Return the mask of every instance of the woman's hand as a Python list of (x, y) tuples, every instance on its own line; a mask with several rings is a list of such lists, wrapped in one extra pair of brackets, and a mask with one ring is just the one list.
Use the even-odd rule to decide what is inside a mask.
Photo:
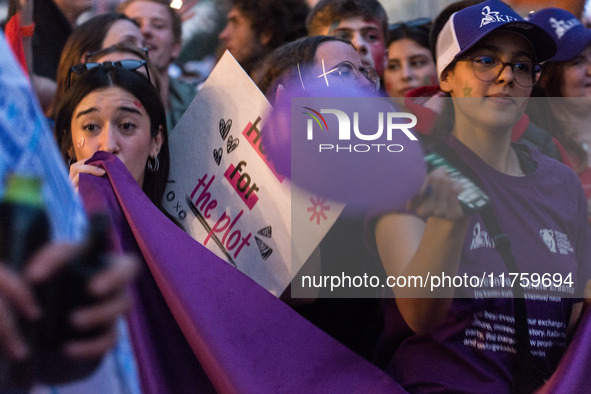
[(84, 164), (88, 159), (84, 159), (76, 162), (70, 165), (70, 172), (69, 177), (72, 184), (75, 190), (78, 191), (79, 181), (79, 173), (85, 173), (97, 176), (102, 176), (106, 174), (105, 170), (96, 166), (88, 164)]
[(462, 185), (448, 177), (445, 167), (440, 167), (427, 174), (420, 192), (407, 205), (407, 209), (414, 212), (421, 217), (425, 219), (432, 216), (454, 221), (461, 219), (466, 217), (458, 200), (458, 196), (463, 189)]

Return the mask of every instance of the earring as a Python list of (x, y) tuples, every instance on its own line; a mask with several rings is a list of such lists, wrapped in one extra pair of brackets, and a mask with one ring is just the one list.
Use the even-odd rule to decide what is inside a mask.
[(151, 172), (153, 173), (158, 171), (159, 169), (159, 160), (157, 155), (154, 159), (153, 157), (153, 162), (149, 157), (147, 164), (147, 169)]

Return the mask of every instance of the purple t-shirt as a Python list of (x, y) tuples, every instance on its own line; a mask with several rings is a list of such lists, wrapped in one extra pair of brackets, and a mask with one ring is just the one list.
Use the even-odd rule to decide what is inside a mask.
[[(536, 368), (551, 374), (566, 348), (566, 329), (573, 304), (577, 302), (586, 281), (590, 278), (591, 252), (591, 238), (587, 221), (586, 201), (578, 178), (569, 168), (531, 148), (530, 156), (538, 165), (534, 172), (522, 177), (512, 177), (494, 170), (454, 137), (449, 135), (447, 142), (479, 176), (494, 205), (498, 220), (511, 241), (512, 252), (520, 272), (529, 274), (560, 274), (564, 279), (571, 273), (572, 287), (564, 286), (551, 293), (525, 289), (532, 358)], [(455, 293), (465, 298), (456, 298), (446, 319), (438, 327), (427, 334), (410, 336), (397, 348), (389, 367), (396, 380), (411, 392), (510, 392), (517, 359), (514, 332), (514, 303), (512, 298), (490, 298), (481, 288), (465, 287)], [(475, 213), (470, 221), (457, 275), (481, 276), (493, 274), (494, 279), (504, 272), (506, 278), (510, 277), (505, 265), (480, 215)]]

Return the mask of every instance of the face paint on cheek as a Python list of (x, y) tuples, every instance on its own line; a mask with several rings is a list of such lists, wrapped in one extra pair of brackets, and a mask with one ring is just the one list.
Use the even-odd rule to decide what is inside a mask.
[(378, 62), (384, 63), (384, 54), (385, 48), (382, 42), (375, 42), (369, 44), (370, 54), (371, 52), (371, 57), (374, 62), (374, 64), (378, 64)]
[(144, 106), (140, 103), (142, 102), (140, 102), (136, 100), (136, 101), (133, 102), (133, 104), (137, 107), (135, 108), (142, 109), (143, 107)]
[(367, 45), (369, 46), (369, 57), (373, 63), (372, 67), (379, 73), (377, 74), (383, 75), (384, 70), (386, 65), (384, 61), (385, 57), (385, 47), (383, 42), (379, 41)]
[(77, 141), (76, 146), (79, 150), (80, 149), (84, 146), (85, 141), (84, 137), (82, 137)]
[(422, 86), (427, 86), (431, 85), (432, 78), (433, 77), (428, 75), (424, 77), (422, 82), (421, 83)]
[(472, 88), (466, 83), (465, 87), (463, 89), (463, 93), (464, 97), (471, 97)]

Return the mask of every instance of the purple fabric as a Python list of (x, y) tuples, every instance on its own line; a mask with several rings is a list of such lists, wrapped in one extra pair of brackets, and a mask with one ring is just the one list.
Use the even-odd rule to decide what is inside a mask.
[[(296, 392), (344, 392), (401, 393), (405, 392), (393, 379), (322, 332), (241, 273), (218, 258), (173, 224), (150, 202), (120, 161), (110, 154), (98, 152), (90, 161), (107, 170), (108, 179), (81, 174), (80, 191), (89, 212), (109, 209), (118, 241), (118, 249), (130, 251), (140, 249), (149, 269), (142, 273), (134, 290), (141, 305), (136, 305), (130, 319), (136, 352), (140, 348), (138, 359), (145, 393), (201, 392), (215, 389), (223, 393)], [(539, 393), (561, 393), (576, 392), (591, 386), (591, 310), (587, 307), (575, 336), (551, 379)], [(171, 321), (167, 307), (150, 308), (148, 299), (159, 299), (160, 295), (156, 287), (149, 287), (153, 277), (177, 322)], [(186, 362), (188, 353), (201, 364), (196, 367)], [(167, 376), (174, 370), (179, 378)]]
[(554, 374), (544, 386), (535, 393), (540, 394), (566, 394), (589, 391), (591, 388), (591, 308), (587, 306), (584, 310), (575, 334), (567, 351), (563, 357)]
[[(129, 312), (128, 321), (130, 334), (138, 366), (143, 393), (193, 392), (197, 386), (200, 392), (215, 392), (175, 321), (153, 278), (147, 265), (142, 265), (137, 279), (130, 290), (135, 307)], [(101, 211), (109, 212), (113, 233), (113, 247), (116, 252), (124, 251), (142, 255), (125, 216), (119, 205), (118, 199), (108, 178), (102, 178), (81, 174), (80, 192), (88, 212)], [(131, 177), (129, 185), (135, 189), (139, 189), (136, 183)], [(95, 163), (104, 168), (101, 161)]]
[[(150, 202), (123, 165), (115, 156), (98, 151), (90, 161), (106, 170), (108, 177), (80, 176), (80, 191), (89, 211), (106, 208), (118, 215), (122, 211), (152, 276), (190, 347), (215, 389), (222, 393), (299, 392), (341, 392), (404, 393), (401, 387), (386, 374), (321, 331), (243, 274), (220, 259), (177, 227)], [(200, 373), (182, 364), (177, 357), (183, 354), (183, 349), (168, 348), (166, 354), (144, 353), (137, 357), (143, 379), (151, 379), (142, 386), (149, 392), (186, 392), (167, 377), (161, 369), (165, 363), (186, 375)], [(156, 327), (137, 322), (131, 325), (132, 335), (137, 336), (133, 346), (138, 346), (138, 339), (150, 340), (151, 331)], [(160, 319), (161, 311), (143, 307), (142, 312), (146, 321), (164, 325), (171, 323)], [(164, 341), (176, 333), (172, 330), (160, 330), (165, 337), (155, 338)], [(116, 223), (120, 237), (126, 240), (126, 228)], [(197, 392), (208, 385), (191, 387), (189, 392)], [(183, 341), (169, 341), (180, 347)], [(125, 242), (121, 242), (123, 249), (131, 247)], [(134, 332), (139, 327), (143, 328), (142, 333)], [(102, 200), (96, 194), (105, 194)], [(108, 196), (116, 195), (116, 201)]]

